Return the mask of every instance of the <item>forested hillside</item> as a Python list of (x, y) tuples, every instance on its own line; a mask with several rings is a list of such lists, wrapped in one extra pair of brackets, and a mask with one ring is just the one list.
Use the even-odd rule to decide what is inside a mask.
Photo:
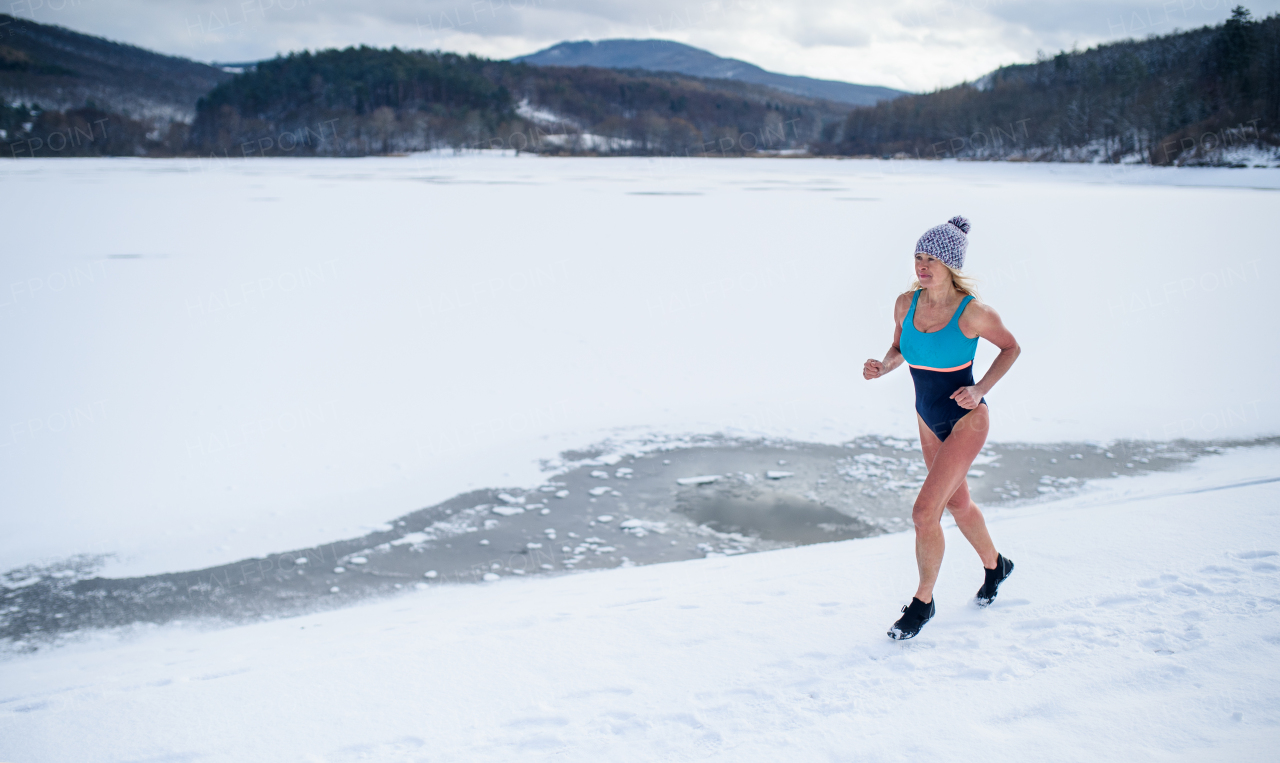
[(1140, 161), (1156, 164), (1220, 163), (1225, 150), (1248, 145), (1280, 146), (1280, 14), (1256, 22), (1243, 7), (1237, 7), (1231, 19), (1220, 25), (1138, 41), (1128, 40), (1077, 52), (1065, 52), (1032, 64), (1002, 67), (976, 82), (854, 109), (842, 123), (829, 127), (815, 149), (817, 153), (856, 155), (894, 155), (918, 157), (1022, 158), (1035, 160)]
[(194, 119), (197, 100), (231, 75), (211, 66), (8, 15), (0, 14), (0, 144), (9, 143), (8, 150), (0, 149), (5, 156), (46, 156), (172, 154), (183, 150), (187, 125)]
[(1240, 6), (1224, 24), (1140, 40), (1127, 40), (997, 69), (976, 82), (856, 108), (741, 81), (635, 69), (545, 66), (444, 53), (366, 47), (296, 53), (264, 61), (235, 77), (214, 67), (0, 14), (0, 155), (7, 157), (99, 155), (352, 156), (448, 148), (507, 148), (540, 153), (666, 155), (748, 155), (784, 151), (830, 155), (1201, 164), (1237, 164), (1262, 151), (1280, 162), (1280, 14), (1256, 21)]
[(348, 155), (412, 151), (448, 147), (501, 147), (545, 153), (579, 152), (645, 154), (732, 153), (801, 147), (819, 136), (823, 127), (843, 119), (848, 107), (735, 81), (701, 79), (674, 74), (578, 67), (544, 67), (444, 53), (360, 48), (294, 54), (268, 61), (222, 85), (201, 100), (190, 146), (202, 153)]

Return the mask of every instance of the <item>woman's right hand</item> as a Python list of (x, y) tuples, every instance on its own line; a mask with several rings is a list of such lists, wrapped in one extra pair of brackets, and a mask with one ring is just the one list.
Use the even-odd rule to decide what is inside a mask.
[(882, 362), (874, 359), (870, 359), (865, 362), (863, 371), (864, 379), (869, 380), (880, 377), (884, 372), (884, 367)]

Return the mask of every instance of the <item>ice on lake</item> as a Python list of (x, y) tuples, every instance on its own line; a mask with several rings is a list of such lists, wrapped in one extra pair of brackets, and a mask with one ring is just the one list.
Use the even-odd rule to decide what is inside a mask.
[[(1204, 439), (1274, 434), (1280, 415), (1257, 383), (1277, 376), (1277, 352), (1240, 327), (1270, 324), (1263, 288), (1276, 267), (1269, 256), (1278, 176), (1274, 170), (815, 160), (558, 159), (508, 155), (418, 156), (335, 161), (27, 160), (0, 165), (10, 225), (0, 269), (7, 388), (0, 400), (0, 470), (7, 510), (0, 568), (78, 554), (115, 554), (104, 574), (123, 576), (206, 566), (357, 535), (386, 520), (475, 488), (540, 484), (542, 460), (610, 436), (717, 433), (835, 443), (868, 434), (914, 437), (910, 380), (900, 372), (872, 385), (860, 379), (863, 360), (883, 355), (891, 336), (893, 296), (910, 284), (909, 255), (920, 232), (959, 213), (972, 220), (968, 268), (1025, 348), (1013, 372), (990, 396), (994, 440), (1031, 442)], [(994, 354), (985, 344), (977, 357), (981, 369)]]

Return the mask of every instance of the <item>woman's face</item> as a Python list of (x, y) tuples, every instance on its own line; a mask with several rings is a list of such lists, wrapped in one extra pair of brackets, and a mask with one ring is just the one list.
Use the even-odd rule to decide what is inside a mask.
[(924, 253), (917, 253), (914, 255), (915, 261), (915, 273), (922, 286), (926, 289), (939, 284), (951, 284), (950, 272), (945, 264), (940, 260)]

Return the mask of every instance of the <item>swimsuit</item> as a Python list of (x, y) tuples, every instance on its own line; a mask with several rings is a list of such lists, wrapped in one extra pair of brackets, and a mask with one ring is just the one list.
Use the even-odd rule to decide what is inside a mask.
[(972, 366), (979, 338), (967, 338), (958, 326), (960, 317), (973, 297), (967, 295), (957, 308), (948, 324), (939, 331), (927, 333), (914, 329), (914, 315), (920, 289), (913, 296), (910, 309), (903, 322), (899, 348), (904, 359), (909, 365), (916, 392), (916, 409), (926, 426), (944, 441), (952, 431), (956, 422), (972, 410), (963, 408), (950, 396), (959, 388), (974, 385)]

